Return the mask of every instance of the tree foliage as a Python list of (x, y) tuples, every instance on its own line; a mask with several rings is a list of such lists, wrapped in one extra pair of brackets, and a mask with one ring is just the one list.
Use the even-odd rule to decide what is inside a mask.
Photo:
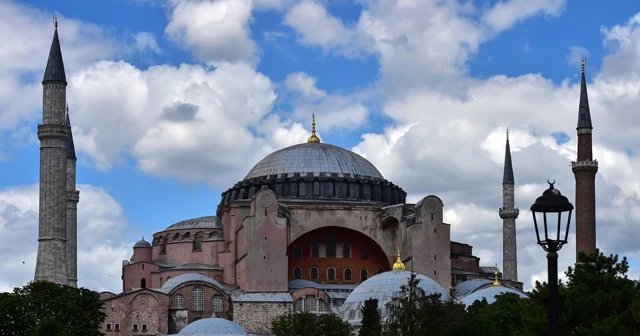
[(382, 331), (381, 319), (378, 310), (378, 299), (369, 299), (365, 301), (361, 310), (362, 314), (361, 327), (359, 331), (359, 336), (377, 336), (381, 335)]
[[(538, 282), (528, 298), (522, 298), (510, 292), (497, 296), (494, 303), (488, 304), (486, 300), (477, 301), (466, 309), (461, 305), (451, 301), (442, 301), (438, 295), (427, 296), (417, 285), (419, 280), (412, 276), (406, 286), (402, 286), (402, 292), (388, 307), (390, 315), (385, 325), (383, 334), (387, 336), (439, 335), (448, 336), (458, 335), (479, 336), (528, 336), (548, 334), (548, 284)], [(567, 283), (559, 282), (558, 290), (560, 319), (560, 334), (580, 336), (640, 335), (640, 286), (639, 281), (627, 278), (628, 264), (626, 258), (619, 259), (617, 255), (606, 256), (599, 252), (592, 255), (581, 254), (575, 267), (571, 267), (566, 271)]]
[(306, 312), (294, 312), (280, 316), (272, 322), (272, 332), (277, 336), (349, 336), (352, 331), (350, 324), (333, 314), (319, 315), (319, 316)]
[(44, 331), (55, 331), (55, 325), (62, 328), (60, 335), (73, 336), (86, 336), (101, 335), (99, 328), (105, 317), (98, 293), (84, 288), (77, 288), (44, 281), (37, 281), (20, 288), (15, 288), (13, 292), (0, 294), (0, 336), (51, 335), (57, 335), (53, 333), (48, 333)]

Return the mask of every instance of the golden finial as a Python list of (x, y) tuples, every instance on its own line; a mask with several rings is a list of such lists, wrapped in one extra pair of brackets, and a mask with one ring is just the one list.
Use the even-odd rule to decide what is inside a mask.
[(308, 138), (307, 143), (320, 143), (320, 139), (319, 138), (316, 134), (316, 132), (315, 125), (316, 127), (315, 118), (315, 114), (312, 114), (312, 133), (310, 137)]
[(58, 26), (58, 22), (57, 17), (55, 14), (53, 18), (54, 20), (54, 26), (57, 31)]
[(581, 69), (583, 74), (585, 73), (585, 68), (586, 58), (583, 58), (582, 61), (581, 65)]
[(496, 263), (496, 269), (494, 273), (494, 279), (493, 286), (500, 286), (500, 281), (499, 283), (498, 276), (499, 272), (498, 271), (498, 267)]
[(406, 269), (404, 264), (401, 259), (401, 256), (400, 249), (398, 246), (397, 255), (397, 259), (392, 268), (394, 270), (404, 270)]

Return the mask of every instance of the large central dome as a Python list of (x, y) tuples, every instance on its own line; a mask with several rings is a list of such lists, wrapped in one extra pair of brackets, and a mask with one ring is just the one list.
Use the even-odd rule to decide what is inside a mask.
[(252, 168), (246, 176), (245, 179), (267, 176), (275, 174), (287, 174), (300, 173), (302, 174), (313, 173), (315, 177), (321, 173), (335, 173), (342, 177), (346, 174), (365, 176), (382, 179), (384, 178), (374, 165), (361, 156), (349, 150), (328, 144), (314, 142), (295, 145), (279, 150), (265, 157)]

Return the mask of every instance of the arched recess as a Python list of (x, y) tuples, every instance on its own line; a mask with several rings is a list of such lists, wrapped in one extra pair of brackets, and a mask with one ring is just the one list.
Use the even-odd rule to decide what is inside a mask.
[(395, 256), (398, 248), (399, 241), (399, 230), (400, 224), (397, 218), (390, 216), (382, 221), (380, 229), (380, 241), (382, 248), (386, 251), (392, 251), (390, 257)]
[[(302, 268), (302, 279), (318, 282), (345, 283), (360, 283), (358, 274), (353, 274), (363, 268), (374, 270), (379, 269), (390, 270), (391, 266), (389, 257), (375, 240), (362, 232), (337, 226), (329, 226), (306, 232), (288, 246), (288, 256), (289, 281), (294, 280), (299, 273), (295, 272), (297, 267)], [(327, 245), (331, 248), (337, 246), (339, 247), (339, 253), (327, 253)], [(350, 252), (345, 256), (343, 251), (344, 242), (348, 242)], [(302, 248), (302, 258), (298, 259), (294, 249)], [(345, 269), (351, 269), (351, 280), (345, 278)], [(319, 270), (318, 278), (314, 279), (312, 275), (314, 268)], [(367, 259), (361, 258), (361, 250), (367, 250)], [(334, 278), (330, 280), (328, 270), (332, 266)], [(317, 243), (319, 252), (317, 256), (313, 253), (313, 248)]]

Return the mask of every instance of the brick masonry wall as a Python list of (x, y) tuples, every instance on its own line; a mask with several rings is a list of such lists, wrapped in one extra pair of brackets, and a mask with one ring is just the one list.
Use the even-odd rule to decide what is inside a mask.
[(235, 302), (233, 305), (234, 315), (233, 321), (245, 328), (246, 331), (250, 334), (266, 335), (271, 333), (271, 322), (278, 317), (291, 311), (292, 305), (288, 303), (258, 302), (242, 303)]

